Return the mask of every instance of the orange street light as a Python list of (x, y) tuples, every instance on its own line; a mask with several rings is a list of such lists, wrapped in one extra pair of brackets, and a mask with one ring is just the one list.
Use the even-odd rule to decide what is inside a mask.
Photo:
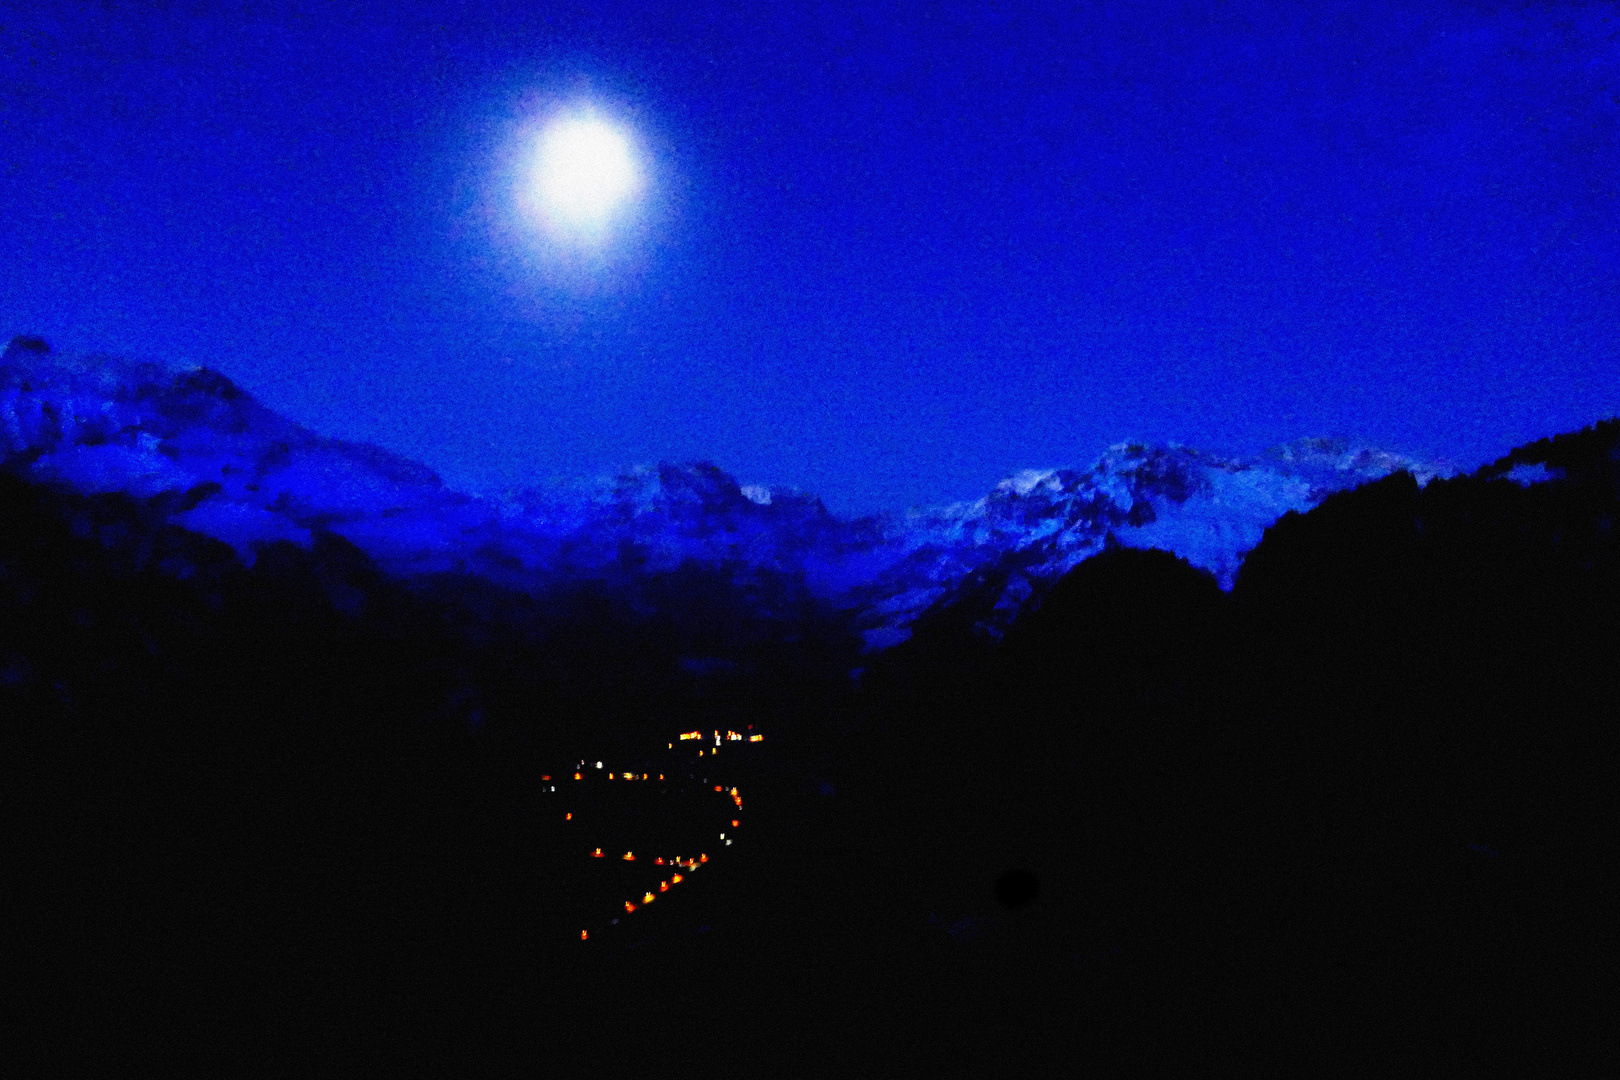
[(582, 940), (588, 940), (588, 934), (586, 930), (582, 929), (581, 931), (580, 938)]
[(571, 812), (565, 814), (565, 820), (571, 820), (572, 816)]
[(671, 881), (674, 883), (679, 883), (683, 880), (683, 876), (677, 873), (672, 875)]
[(581, 780), (583, 775), (579, 772), (575, 772), (574, 777), (575, 780)]
[(655, 900), (655, 896), (650, 890), (644, 894), (642, 904), (649, 904)]
[(730, 822), (733, 828), (739, 827), (739, 821), (736, 819), (734, 819)]
[(660, 882), (659, 892), (667, 892), (669, 887), (669, 882), (666, 880)]
[(602, 849), (599, 847), (593, 851), (592, 856), (598, 858), (604, 857)]
[(623, 857), (623, 861), (634, 861), (635, 857), (634, 858), (633, 852), (627, 851)]
[(636, 905), (631, 902), (627, 901), (623, 903), (627, 913), (633, 912), (636, 908)]

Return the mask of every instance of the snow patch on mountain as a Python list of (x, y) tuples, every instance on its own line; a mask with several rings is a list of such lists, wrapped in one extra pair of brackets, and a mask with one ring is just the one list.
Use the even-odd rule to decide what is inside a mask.
[(1564, 470), (1554, 467), (1549, 468), (1545, 463), (1538, 463), (1522, 464), (1514, 466), (1502, 474), (1507, 479), (1521, 486), (1527, 487), (1535, 484), (1548, 482), (1565, 478)]

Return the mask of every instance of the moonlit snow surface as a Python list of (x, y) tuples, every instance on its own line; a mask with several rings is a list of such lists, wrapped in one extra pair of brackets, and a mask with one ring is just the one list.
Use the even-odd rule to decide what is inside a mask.
[(617, 210), (640, 189), (641, 175), (628, 139), (617, 127), (598, 119), (586, 117), (556, 119), (544, 129), (540, 138), (531, 179), (535, 193), (551, 225), (566, 230), (598, 230), (610, 223)]

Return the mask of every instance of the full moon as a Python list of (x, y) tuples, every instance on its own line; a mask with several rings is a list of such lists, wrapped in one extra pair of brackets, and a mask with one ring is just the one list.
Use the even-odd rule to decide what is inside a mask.
[(643, 181), (629, 138), (612, 124), (589, 116), (554, 119), (540, 134), (530, 178), (533, 195), (552, 224), (567, 231), (597, 231), (610, 224), (618, 210), (639, 191)]

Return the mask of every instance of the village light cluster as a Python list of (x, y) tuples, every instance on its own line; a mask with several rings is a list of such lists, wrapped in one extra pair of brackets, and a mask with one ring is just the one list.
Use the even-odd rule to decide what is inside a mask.
[[(646, 889), (639, 900), (631, 899), (622, 902), (623, 914), (628, 915), (656, 900), (657, 896), (686, 879), (682, 873), (671, 873), (669, 877), (659, 881), (656, 889)], [(672, 858), (658, 856), (652, 860), (654, 865), (679, 867), (689, 874), (710, 861), (707, 853), (701, 853), (696, 857), (676, 856)], [(607, 780), (621, 779), (625, 781), (650, 780), (652, 773), (646, 772), (622, 771), (604, 768), (604, 762), (596, 761), (593, 767), (603, 771)], [(726, 730), (723, 735), (717, 728), (713, 733), (715, 749), (723, 741), (745, 741), (757, 743), (763, 741), (763, 735), (758, 733), (747, 734)], [(715, 784), (712, 791), (726, 795), (740, 811), (742, 800), (738, 787)], [(682, 741), (704, 740), (705, 736), (701, 731), (682, 732), (676, 737)], [(589, 857), (603, 860), (608, 856), (600, 845), (591, 849)], [(632, 849), (617, 857), (621, 862), (637, 862), (637, 856)], [(585, 761), (581, 760), (574, 771), (574, 780), (584, 780)], [(721, 831), (718, 838), (730, 847), (734, 841)], [(740, 818), (729, 818), (730, 829), (740, 828)], [(590, 940), (589, 929), (580, 929), (580, 940)], [(572, 811), (565, 813), (565, 821), (572, 821), (574, 816)], [(657, 779), (665, 780), (665, 774), (659, 773)], [(616, 924), (620, 921), (614, 917), (609, 923)], [(543, 780), (550, 780), (551, 776), (543, 776)], [(667, 748), (674, 749), (671, 741)], [(547, 790), (556, 791), (554, 785)], [(705, 752), (699, 749), (699, 757)]]
[[(718, 729), (713, 732), (714, 747), (718, 748), (722, 741), (737, 741), (762, 742), (765, 737), (761, 733), (745, 734), (730, 730), (725, 731), (723, 739), (721, 733)], [(678, 734), (678, 739), (682, 741), (699, 740), (705, 737), (701, 731), (692, 731)], [(704, 751), (700, 750), (698, 755), (703, 757)], [(669, 747), (673, 749), (673, 743), (669, 743)]]

